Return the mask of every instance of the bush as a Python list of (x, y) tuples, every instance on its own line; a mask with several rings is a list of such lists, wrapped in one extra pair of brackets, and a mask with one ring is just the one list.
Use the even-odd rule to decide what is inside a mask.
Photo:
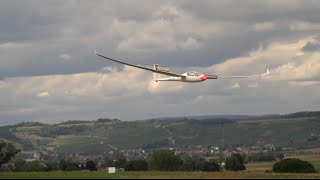
[(11, 159), (13, 157), (19, 152), (21, 151), (17, 149), (16, 148), (12, 143), (6, 142), (2, 140), (0, 140), (0, 168), (2, 164), (4, 164), (8, 163)]
[(150, 158), (149, 167), (151, 170), (166, 171), (174, 171), (178, 170), (179, 166), (182, 164), (182, 160), (173, 153), (172, 151), (168, 150), (159, 150), (152, 153)]
[(311, 163), (307, 161), (303, 161), (299, 159), (291, 158), (287, 158), (289, 159), (284, 159), (278, 162), (273, 165), (273, 170), (274, 172), (283, 173), (315, 173), (316, 171), (314, 167)]
[(246, 168), (244, 164), (244, 156), (243, 158), (240, 154), (236, 153), (238, 154), (233, 154), (229, 157), (226, 158), (225, 165), (225, 169), (227, 170), (234, 171), (245, 170)]
[(126, 164), (125, 169), (125, 171), (147, 171), (148, 169), (148, 163), (146, 161), (142, 160), (133, 160), (135, 161), (130, 161)]
[(86, 164), (86, 169), (90, 170), (91, 171), (96, 171), (97, 170), (96, 165), (96, 163), (95, 162), (90, 160), (91, 161), (87, 161)]
[(271, 153), (265, 153), (259, 152), (261, 153), (253, 154), (251, 155), (246, 158), (246, 161), (249, 162), (269, 162), (276, 161), (276, 155), (275, 155)]
[(220, 171), (221, 169), (220, 165), (213, 159), (211, 159), (208, 161), (202, 158), (198, 158), (196, 159), (191, 159), (184, 161), (182, 165), (179, 167), (179, 171), (204, 171), (211, 172)]
[(195, 170), (194, 163), (191, 161), (187, 161), (183, 162), (183, 164), (179, 167), (179, 171), (194, 171)]
[(71, 162), (67, 163), (66, 166), (65, 171), (76, 171), (81, 170), (77, 163)]
[(32, 161), (28, 162), (22, 159), (17, 159), (14, 163), (14, 168), (13, 170), (17, 172), (34, 172), (45, 171), (47, 170), (45, 164), (37, 160)]
[(127, 160), (126, 159), (122, 157), (122, 158), (117, 159), (114, 164), (114, 165), (117, 169), (124, 168), (125, 168), (126, 164), (127, 164)]
[(213, 160), (209, 160), (211, 161), (203, 161), (200, 165), (200, 170), (202, 171), (213, 172), (217, 171), (215, 172), (219, 172), (221, 168), (220, 169), (220, 165)]

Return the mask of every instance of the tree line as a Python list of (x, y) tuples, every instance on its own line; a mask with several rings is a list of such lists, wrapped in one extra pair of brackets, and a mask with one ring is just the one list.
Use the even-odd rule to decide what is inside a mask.
[[(206, 159), (199, 157), (193, 157), (182, 160), (179, 156), (175, 155), (173, 151), (167, 150), (158, 150), (151, 153), (148, 160), (134, 160), (128, 161), (124, 158), (120, 158), (116, 160), (107, 159), (103, 164), (89, 160), (81, 164), (63, 159), (56, 161), (43, 162), (38, 160), (31, 161), (27, 161), (23, 159), (15, 159), (13, 163), (9, 163), (16, 154), (20, 152), (13, 144), (0, 140), (0, 168), (3, 164), (7, 164), (7, 170), (12, 171), (25, 171), (29, 172), (46, 171), (55, 171), (59, 170), (64, 171), (72, 171), (87, 170), (94, 171), (104, 169), (107, 167), (115, 167), (118, 169), (122, 169), (126, 171), (202, 171), (217, 172), (225, 170), (230, 171), (241, 171), (246, 169), (245, 165), (246, 157), (238, 153), (234, 153), (225, 158), (225, 162), (224, 167), (214, 159)], [(275, 163), (272, 168), (273, 172), (279, 172), (308, 173), (312, 173), (317, 172), (311, 163), (297, 159), (283, 159), (282, 154), (280, 157), (281, 161)], [(273, 160), (274, 157), (269, 155), (258, 154), (250, 158), (257, 160), (265, 159), (268, 160)]]
[[(92, 171), (104, 169), (107, 167), (115, 167), (118, 169), (122, 169), (126, 171), (149, 171), (147, 170), (157, 171), (221, 171), (222, 169), (215, 159), (206, 160), (200, 157), (187, 159), (183, 160), (178, 156), (175, 155), (173, 151), (167, 150), (162, 150), (154, 151), (150, 156), (148, 160), (134, 160), (128, 161), (124, 158), (120, 158), (116, 160), (107, 160), (104, 164), (93, 162), (95, 161), (90, 160), (84, 163), (78, 163), (62, 159), (58, 161), (51, 161), (43, 162), (38, 160), (28, 161), (20, 158), (16, 159), (10, 163), (8, 163), (20, 150), (17, 150), (13, 144), (0, 141), (0, 165), (7, 164), (7, 170), (14, 171), (25, 171), (29, 172), (34, 171), (34, 172), (41, 171), (55, 171), (59, 170), (64, 171), (69, 171), (88, 170)], [(226, 170), (245, 170), (244, 164), (243, 166), (239, 165), (244, 163), (244, 159), (238, 154), (234, 154), (226, 159)], [(230, 161), (227, 159), (230, 158)]]

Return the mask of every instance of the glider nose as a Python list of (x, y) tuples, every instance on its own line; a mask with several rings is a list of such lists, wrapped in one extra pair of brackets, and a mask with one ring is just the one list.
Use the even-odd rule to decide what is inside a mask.
[(199, 78), (203, 81), (207, 80), (207, 77), (204, 75), (203, 75)]

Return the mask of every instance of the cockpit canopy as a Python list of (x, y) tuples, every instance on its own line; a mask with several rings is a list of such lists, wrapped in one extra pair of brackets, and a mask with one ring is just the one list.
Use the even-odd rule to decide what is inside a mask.
[(192, 71), (184, 73), (188, 76), (200, 76), (203, 74), (198, 72)]

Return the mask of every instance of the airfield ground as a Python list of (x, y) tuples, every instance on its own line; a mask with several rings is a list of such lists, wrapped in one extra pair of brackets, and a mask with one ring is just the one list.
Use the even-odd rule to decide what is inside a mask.
[(230, 178), (245, 179), (262, 178), (267, 179), (271, 178), (278, 179), (312, 179), (310, 178), (319, 179), (320, 177), (320, 173), (312, 174), (299, 174), (277, 173), (251, 172), (189, 172), (118, 172), (114, 174), (109, 174), (105, 172), (100, 171), (98, 172), (30, 172), (26, 173), (22, 172), (18, 173), (0, 173), (0, 178), (11, 179), (73, 179), (225, 179), (232, 179)]
[[(242, 179), (252, 179), (256, 178), (271, 179), (271, 178), (278, 179), (320, 179), (320, 173), (309, 174), (281, 173), (269, 173), (265, 171), (269, 170), (270, 171), (274, 162), (264, 162), (260, 163), (250, 163), (246, 164), (247, 171), (237, 172), (231, 172), (227, 171), (221, 172), (155, 172), (151, 171), (145, 172), (117, 172), (114, 174), (109, 174), (105, 171), (95, 171), (91, 172), (87, 171), (83, 172), (65, 172), (61, 171), (53, 172), (0, 172), (0, 179), (4, 178), (9, 179), (58, 179), (62, 178), (67, 179), (225, 179), (235, 179), (233, 178)], [(320, 155), (301, 155), (297, 156), (292, 156), (300, 159), (309, 161), (314, 165), (318, 172), (320, 172)]]

